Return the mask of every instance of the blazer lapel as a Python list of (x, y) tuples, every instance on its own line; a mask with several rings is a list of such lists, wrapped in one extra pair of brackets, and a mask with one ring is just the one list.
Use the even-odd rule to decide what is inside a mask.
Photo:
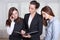
[(31, 29), (32, 24), (35, 24), (33, 23), (37, 20), (35, 20), (37, 15), (37, 12), (31, 22), (30, 27)]
[(26, 21), (28, 26), (28, 19), (29, 21), (30, 12), (27, 16)]

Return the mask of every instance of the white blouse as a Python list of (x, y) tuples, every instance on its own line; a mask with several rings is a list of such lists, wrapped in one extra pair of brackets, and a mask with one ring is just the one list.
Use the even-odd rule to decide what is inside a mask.
[(30, 14), (28, 21), (28, 27), (30, 28), (31, 23), (33, 18), (32, 17)]
[(9, 27), (7, 27), (7, 31), (8, 35), (11, 35), (13, 31), (15, 23), (13, 20), (11, 23), (11, 26)]

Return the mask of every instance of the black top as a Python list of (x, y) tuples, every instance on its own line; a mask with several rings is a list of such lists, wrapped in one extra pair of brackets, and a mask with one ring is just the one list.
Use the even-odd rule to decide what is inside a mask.
[(22, 36), (20, 34), (16, 33), (15, 32), (15, 31), (20, 32), (23, 28), (24, 24), (23, 26), (23, 20), (24, 19), (20, 18), (21, 21), (17, 22), (15, 20), (15, 23), (14, 27), (13, 32), (9, 37), (10, 40), (21, 40)]
[[(35, 34), (31, 34), (32, 37), (29, 40), (40, 40), (40, 36), (42, 34), (42, 28), (43, 28), (43, 17), (37, 13), (36, 13), (31, 23), (30, 28), (28, 27), (28, 19), (29, 19), (30, 13), (25, 15), (25, 17), (24, 17), (24, 24), (25, 24), (25, 28), (28, 34), (29, 32), (33, 32), (33, 31), (39, 31), (36, 33)], [(28, 40), (28, 39), (27, 40)]]

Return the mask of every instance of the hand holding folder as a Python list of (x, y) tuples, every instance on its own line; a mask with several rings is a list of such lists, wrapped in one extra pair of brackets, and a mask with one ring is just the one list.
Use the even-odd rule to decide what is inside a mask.
[[(35, 31), (27, 33), (26, 33), (22, 35), (23, 37), (27, 38), (31, 38), (31, 34), (34, 34), (38, 32), (39, 31)], [(21, 34), (21, 32), (13, 31), (16, 33)]]
[[(32, 31), (34, 32), (24, 33), (27, 34), (34, 34), (38, 32), (39, 31)], [(21, 34), (21, 32), (15, 31), (13, 32), (20, 34)]]
[(31, 38), (31, 35), (26, 33), (27, 34), (21, 35), (25, 38)]
[(23, 34), (20, 33), (22, 32), (13, 31), (16, 33), (20, 34), (25, 38), (31, 38), (31, 35), (27, 33)]

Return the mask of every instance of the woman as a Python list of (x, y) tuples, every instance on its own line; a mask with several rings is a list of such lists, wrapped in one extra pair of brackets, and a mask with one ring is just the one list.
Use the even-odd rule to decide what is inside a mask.
[[(36, 1), (31, 1), (29, 7), (29, 12), (31, 13), (26, 14), (24, 18), (24, 22), (26, 31), (26, 33), (34, 32), (36, 32), (35, 33), (29, 34), (27, 36), (26, 35), (24, 40), (40, 40), (40, 36), (42, 33), (43, 24), (42, 20), (43, 20), (42, 16), (37, 13), (37, 9), (38, 9), (40, 4)], [(37, 32), (34, 31), (39, 31)]]
[(22, 38), (23, 37), (19, 34), (15, 32), (21, 32), (21, 31), (23, 28), (23, 20), (20, 16), (19, 18), (19, 13), (17, 9), (15, 7), (11, 7), (9, 10), (8, 17), (8, 19), (6, 20), (7, 32), (9, 35), (9, 40), (21, 40)]
[[(59, 32), (59, 23), (57, 19), (56, 19), (54, 14), (52, 10), (49, 6), (46, 6), (42, 8), (41, 13), (44, 19), (45, 17), (46, 21), (45, 20), (43, 21), (45, 25), (46, 25), (47, 22), (47, 26), (45, 38), (44, 40), (58, 40)], [(44, 21), (45, 21), (46, 22), (44, 22)]]

